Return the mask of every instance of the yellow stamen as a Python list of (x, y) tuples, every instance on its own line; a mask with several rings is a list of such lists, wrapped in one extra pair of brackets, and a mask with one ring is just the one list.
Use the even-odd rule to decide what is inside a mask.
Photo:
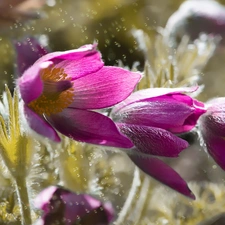
[(57, 84), (58, 84), (63, 81), (69, 81), (71, 80), (64, 71), (63, 68), (58, 68), (50, 67), (52, 68), (47, 68), (42, 70), (41, 74), (41, 78), (43, 82), (44, 85), (42, 94), (35, 100), (30, 103), (29, 102), (29, 107), (38, 114), (42, 115), (43, 114), (50, 116), (51, 114), (55, 114), (60, 112), (64, 109), (68, 107), (73, 101), (74, 98), (73, 87), (69, 87), (65, 90), (61, 90), (61, 91), (57, 89)]

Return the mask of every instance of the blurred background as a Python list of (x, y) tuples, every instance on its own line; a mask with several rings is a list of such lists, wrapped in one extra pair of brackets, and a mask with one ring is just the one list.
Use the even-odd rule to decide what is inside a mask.
[(14, 59), (14, 53), (11, 42), (14, 39), (18, 39), (33, 35), (42, 35), (42, 39), (49, 38), (49, 48), (54, 51), (65, 50), (76, 48), (82, 45), (96, 41), (99, 43), (98, 47), (102, 53), (105, 63), (109, 65), (116, 65), (120, 59), (124, 65), (131, 66), (136, 60), (143, 66), (144, 59), (143, 55), (138, 49), (136, 40), (132, 37), (131, 32), (132, 28), (141, 29), (150, 34), (159, 26), (164, 27), (168, 19), (173, 12), (177, 10), (182, 1), (178, 0), (107, 0), (109, 1), (101, 0), (7, 0), (4, 8), (4, 1), (0, 2), (0, 40), (0, 58), (1, 90), (6, 81), (12, 88), (13, 82), (14, 67), (12, 63)]
[[(131, 67), (135, 61), (140, 63), (139, 69), (143, 69), (144, 58), (142, 52), (138, 49), (137, 42), (131, 34), (131, 29), (141, 29), (150, 35), (159, 27), (165, 27), (168, 19), (179, 7), (183, 0), (107, 0), (109, 1), (101, 0), (9, 0), (0, 2), (0, 72), (1, 76), (0, 89), (4, 86), (4, 83), (8, 83), (11, 88), (13, 87), (13, 79), (14, 69), (13, 62), (15, 58), (14, 51), (11, 44), (13, 39), (20, 39), (28, 36), (35, 35), (41, 36), (42, 40), (46, 42), (52, 51), (66, 50), (79, 47), (79, 46), (97, 41), (99, 49), (102, 53), (104, 61), (108, 65), (113, 65), (118, 64), (118, 60), (122, 61), (124, 65)], [(205, 79), (206, 87), (211, 86), (212, 82), (211, 77), (217, 76), (215, 88), (209, 88), (200, 96), (201, 100), (206, 100), (211, 97), (224, 94), (218, 87), (224, 79), (221, 78), (221, 68), (224, 68), (223, 61), (224, 51), (219, 51), (219, 56), (206, 67), (205, 72), (211, 74)], [(220, 3), (225, 4), (225, 0), (221, 0)]]

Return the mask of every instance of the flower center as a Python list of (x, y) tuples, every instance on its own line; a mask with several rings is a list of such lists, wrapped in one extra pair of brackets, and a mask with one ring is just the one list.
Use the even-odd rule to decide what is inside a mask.
[(43, 69), (41, 72), (41, 78), (43, 82), (43, 91), (41, 95), (35, 100), (30, 103), (28, 105), (32, 110), (41, 115), (44, 114), (48, 116), (58, 113), (62, 111), (66, 108), (73, 102), (74, 98), (74, 90), (71, 82), (71, 78), (69, 78), (62, 68), (59, 68), (51, 67), (49, 68)]

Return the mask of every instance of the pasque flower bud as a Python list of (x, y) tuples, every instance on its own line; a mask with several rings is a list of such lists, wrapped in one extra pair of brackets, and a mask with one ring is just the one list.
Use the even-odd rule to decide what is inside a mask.
[(198, 125), (200, 133), (200, 137), (201, 137), (203, 143), (207, 149), (209, 153), (217, 163), (224, 171), (225, 169), (225, 99), (224, 97), (222, 98), (216, 98), (208, 102), (206, 106), (207, 106), (207, 113), (206, 113), (200, 117)]
[(137, 91), (130, 96), (123, 102), (113, 108), (111, 115), (121, 132), (129, 138), (133, 142), (134, 146), (133, 151), (128, 150), (127, 152), (132, 160), (142, 171), (171, 188), (190, 198), (194, 198), (193, 194), (188, 187), (186, 183), (178, 173), (155, 156), (174, 157), (178, 157), (179, 153), (188, 147), (188, 143), (177, 135), (188, 132), (194, 128), (199, 117), (206, 112), (204, 104), (183, 93), (195, 91), (198, 88), (192, 87), (194, 88), (154, 88)]
[(133, 143), (140, 152), (153, 155), (171, 157), (177, 157), (181, 151), (188, 147), (188, 143), (177, 136), (179, 134), (187, 132), (194, 128), (198, 119), (205, 111), (204, 104), (183, 93), (188, 92), (192, 92), (196, 90), (196, 88), (176, 88), (172, 89), (164, 88), (154, 88), (150, 89), (147, 89), (136, 92), (129, 97), (123, 102), (116, 106), (112, 112), (112, 117), (121, 131), (123, 133), (132, 140)]

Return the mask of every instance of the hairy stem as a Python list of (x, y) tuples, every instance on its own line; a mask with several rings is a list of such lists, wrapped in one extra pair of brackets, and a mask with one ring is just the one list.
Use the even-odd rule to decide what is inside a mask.
[(31, 213), (29, 199), (28, 190), (27, 186), (26, 179), (25, 177), (17, 177), (19, 178), (15, 178), (15, 186), (18, 199), (19, 205), (20, 205), (21, 215), (21, 224), (24, 225), (30, 225), (32, 224)]
[(126, 216), (128, 213), (130, 209), (131, 204), (134, 199), (139, 186), (140, 186), (141, 181), (140, 180), (140, 174), (139, 170), (135, 165), (134, 175), (132, 185), (129, 193), (125, 203), (122, 209), (119, 214), (118, 218), (116, 222), (116, 225), (120, 225), (124, 224), (126, 220)]
[(142, 216), (146, 200), (149, 200), (145, 197), (147, 197), (148, 190), (150, 189), (150, 181), (149, 177), (144, 174), (144, 177), (142, 182), (141, 183), (141, 188), (139, 189), (138, 198), (136, 202), (135, 201), (135, 205), (131, 211), (130, 209), (130, 213), (128, 217), (128, 220), (133, 222), (135, 224), (139, 224)]

